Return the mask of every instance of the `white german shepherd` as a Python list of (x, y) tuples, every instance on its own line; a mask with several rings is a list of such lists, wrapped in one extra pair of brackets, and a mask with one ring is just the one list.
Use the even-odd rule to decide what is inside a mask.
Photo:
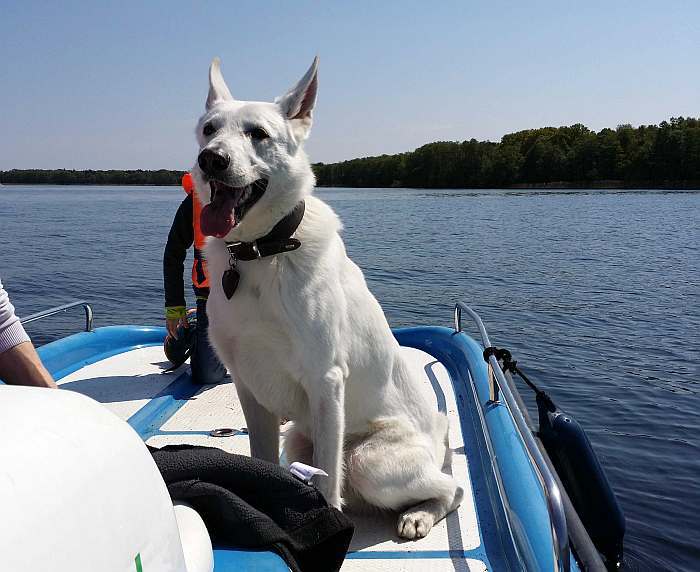
[(193, 173), (197, 192), (203, 204), (201, 227), (211, 237), (206, 248), (211, 289), (207, 310), (211, 342), (227, 368), (232, 372), (249, 430), (252, 456), (279, 463), (279, 421), (284, 417), (295, 422), (284, 440), (287, 462), (300, 461), (323, 469), (329, 475), (313, 479), (331, 505), (358, 504), (399, 511), (398, 535), (411, 539), (425, 536), (434, 524), (459, 505), (463, 493), (454, 480), (441, 470), (447, 458), (447, 420), (431, 403), (429, 386), (405, 362), (379, 304), (367, 288), (362, 272), (346, 255), (338, 217), (329, 206), (311, 194), (316, 182), (302, 144), (309, 134), (318, 85), (318, 58), (295, 87), (272, 103), (235, 101), (221, 75), (218, 58), (210, 66), (206, 111), (196, 127), (200, 152)]

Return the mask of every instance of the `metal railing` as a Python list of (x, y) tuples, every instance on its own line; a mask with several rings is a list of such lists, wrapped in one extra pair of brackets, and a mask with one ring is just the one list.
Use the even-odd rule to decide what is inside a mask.
[[(553, 543), (556, 571), (570, 572), (570, 556), (568, 532), (564, 508), (560, 490), (555, 478), (545, 460), (519, 407), (501, 368), (493, 354), (489, 358), (490, 374), (490, 397), (492, 401), (498, 402), (502, 396), (515, 422), (516, 427), (525, 445), (525, 449), (543, 489), (550, 521), (550, 525)], [(478, 327), (484, 348), (492, 347), (483, 322), (476, 312), (462, 302), (456, 302), (454, 318), (456, 332), (462, 332), (461, 318), (462, 312), (466, 312), (472, 319)]]
[(93, 312), (90, 304), (83, 300), (79, 300), (63, 305), (55, 307), (32, 314), (20, 320), (22, 324), (27, 324), (68, 310), (75, 307), (81, 306), (84, 308), (85, 316), (85, 331), (92, 331), (93, 327)]

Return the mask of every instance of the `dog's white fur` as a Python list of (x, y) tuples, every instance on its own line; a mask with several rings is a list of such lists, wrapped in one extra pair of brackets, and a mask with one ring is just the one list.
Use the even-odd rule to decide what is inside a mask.
[[(446, 417), (435, 410), (426, 384), (408, 367), (379, 305), (367, 287), (361, 270), (348, 258), (340, 235), (341, 223), (330, 207), (311, 194), (315, 180), (302, 144), (310, 130), (317, 85), (318, 58), (295, 87), (273, 103), (235, 101), (220, 74), (218, 59), (212, 63), (206, 111), (196, 128), (200, 149), (221, 150), (231, 157), (225, 183), (241, 187), (263, 177), (269, 181), (266, 192), (224, 239), (210, 239), (206, 249), (211, 288), (207, 309), (210, 340), (225, 365), (232, 372), (249, 429), (252, 456), (279, 463), (279, 418), (285, 417), (295, 421), (284, 440), (287, 462), (298, 460), (325, 470), (329, 476), (317, 479), (317, 485), (332, 506), (362, 504), (399, 511), (398, 534), (409, 539), (425, 536), (433, 525), (460, 504), (462, 492), (453, 479), (441, 470), (448, 458)], [(220, 279), (230, 264), (224, 241), (252, 241), (266, 234), (303, 199), (306, 204), (305, 215), (294, 236), (303, 244), (297, 251), (237, 264), (241, 283), (230, 301), (224, 294)], [(195, 165), (193, 172), (197, 192), (204, 205), (211, 201), (207, 176)], [(246, 134), (253, 127), (264, 127), (270, 138), (255, 142)], [(205, 138), (201, 128), (211, 122), (217, 131)]]

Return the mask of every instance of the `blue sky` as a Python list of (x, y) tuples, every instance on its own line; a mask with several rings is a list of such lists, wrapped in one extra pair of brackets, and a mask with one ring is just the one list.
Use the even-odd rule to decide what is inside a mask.
[(581, 122), (594, 129), (625, 123), (657, 123), (672, 116), (700, 116), (700, 3), (668, 1), (560, 1), (286, 2), (184, 2), (155, 0), (136, 2), (37, 2), (0, 0), (0, 168), (189, 168), (197, 154), (192, 130), (206, 98), (208, 64), (213, 56), (221, 56), (224, 75), (234, 95), (241, 99), (270, 100), (287, 89), (304, 73), (316, 53), (321, 57), (319, 96), (313, 130), (307, 148), (312, 160), (328, 162), (376, 154), (402, 152), (435, 140), (499, 139), (503, 134), (521, 129)]

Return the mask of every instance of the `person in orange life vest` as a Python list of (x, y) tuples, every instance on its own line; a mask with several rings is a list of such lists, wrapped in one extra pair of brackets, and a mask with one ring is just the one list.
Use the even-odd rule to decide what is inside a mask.
[(164, 253), (163, 262), (166, 325), (169, 335), (178, 338), (178, 326), (190, 327), (188, 323), (183, 281), (184, 263), (188, 250), (194, 243), (194, 261), (192, 271), (192, 283), (197, 302), (197, 316), (195, 340), (190, 357), (192, 378), (195, 383), (204, 384), (217, 383), (226, 379), (226, 369), (219, 361), (208, 340), (207, 332), (208, 322), (206, 311), (206, 303), (209, 293), (209, 284), (202, 252), (205, 242), (205, 238), (199, 227), (201, 204), (196, 196), (190, 174), (186, 172), (182, 179), (182, 185), (187, 195), (178, 208), (169, 233)]

